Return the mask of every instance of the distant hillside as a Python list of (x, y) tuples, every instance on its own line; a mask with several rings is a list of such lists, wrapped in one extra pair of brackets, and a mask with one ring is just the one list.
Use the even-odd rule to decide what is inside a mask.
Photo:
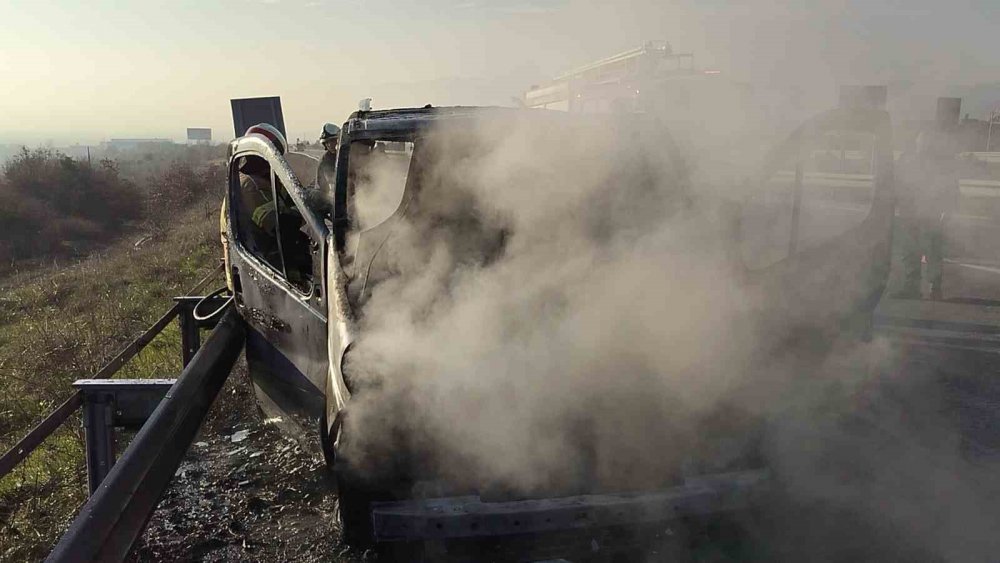
[(215, 147), (176, 147), (167, 152), (129, 154), (120, 159), (103, 158), (98, 160), (76, 159), (49, 148), (21, 149), (0, 167), (0, 217), (4, 229), (0, 230), (0, 276), (44, 259), (82, 256), (94, 249), (112, 242), (130, 230), (140, 227), (158, 229), (170, 221), (173, 214), (208, 194), (221, 194), (223, 182), (220, 168), (211, 164), (218, 157)]

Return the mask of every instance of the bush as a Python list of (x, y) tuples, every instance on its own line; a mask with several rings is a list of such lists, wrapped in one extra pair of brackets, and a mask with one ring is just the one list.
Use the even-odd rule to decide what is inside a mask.
[(216, 205), (224, 193), (225, 182), (224, 167), (220, 165), (209, 165), (197, 169), (183, 161), (177, 160), (160, 172), (151, 176), (148, 185), (148, 202), (150, 222), (157, 228), (163, 228), (176, 213), (200, 201), (210, 201)]
[(106, 242), (120, 234), (128, 223), (142, 217), (143, 201), (135, 185), (121, 177), (115, 161), (103, 160), (96, 166), (77, 161), (61, 153), (43, 148), (29, 150), (25, 148), (3, 165), (3, 176), (0, 180), (0, 199), (5, 203), (0, 210), (0, 221), (5, 226), (0, 232), (0, 259), (9, 262), (42, 255), (61, 255), (78, 253), (81, 247), (97, 242)]

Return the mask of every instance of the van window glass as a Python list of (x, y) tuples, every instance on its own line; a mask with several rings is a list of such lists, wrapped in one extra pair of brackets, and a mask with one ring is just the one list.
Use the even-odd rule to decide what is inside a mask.
[(867, 133), (832, 131), (815, 139), (804, 158), (800, 216), (796, 247), (797, 251), (806, 250), (845, 233), (859, 226), (868, 215), (873, 201), (874, 189), (874, 136)]
[(764, 268), (794, 253), (800, 253), (837, 237), (859, 226), (869, 214), (874, 196), (874, 136), (866, 133), (831, 131), (804, 140), (799, 155), (792, 155), (755, 189), (752, 195), (743, 205), (741, 220), (741, 250), (745, 265), (751, 269)]
[(348, 192), (351, 196), (353, 230), (363, 231), (374, 227), (388, 219), (400, 205), (405, 188), (414, 146), (413, 142), (380, 141), (358, 141), (351, 144), (349, 156), (348, 177)]

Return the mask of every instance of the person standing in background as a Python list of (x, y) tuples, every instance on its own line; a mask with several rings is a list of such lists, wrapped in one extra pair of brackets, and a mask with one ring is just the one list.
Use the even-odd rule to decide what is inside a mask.
[(317, 185), (322, 192), (329, 192), (336, 181), (334, 177), (340, 136), (340, 128), (331, 122), (324, 125), (319, 139), (325, 150), (317, 170)]
[(959, 184), (953, 144), (947, 133), (938, 130), (921, 132), (917, 138), (915, 150), (901, 156), (896, 168), (897, 202), (900, 242), (902, 250), (903, 283), (901, 288), (893, 297), (908, 299), (921, 299), (922, 259), (926, 258), (926, 278), (930, 285), (930, 299), (943, 299), (943, 261), (945, 248), (944, 227), (946, 219), (957, 207), (959, 196)]

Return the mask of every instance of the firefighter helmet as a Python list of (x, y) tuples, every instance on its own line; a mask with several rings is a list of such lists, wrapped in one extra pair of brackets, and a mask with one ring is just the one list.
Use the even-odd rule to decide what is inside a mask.
[(340, 128), (336, 125), (332, 123), (326, 123), (323, 127), (319, 140), (323, 142), (329, 139), (338, 137), (340, 133)]

